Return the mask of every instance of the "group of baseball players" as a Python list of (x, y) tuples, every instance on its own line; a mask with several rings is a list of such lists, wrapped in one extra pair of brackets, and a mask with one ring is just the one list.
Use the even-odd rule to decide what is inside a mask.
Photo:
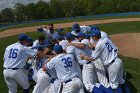
[(118, 56), (118, 50), (117, 46), (116, 46), (105, 32), (100, 30), (98, 26), (81, 26), (76, 22), (72, 27), (72, 31), (64, 34), (65, 31), (61, 28), (57, 29), (57, 31), (54, 31), (54, 25), (50, 24), (37, 28), (37, 31), (44, 33), (45, 36), (40, 36), (33, 42), (32, 38), (23, 33), (18, 36), (18, 42), (10, 45), (6, 48), (4, 55), (4, 66), (3, 64), (4, 69), (3, 73), (4, 75), (4, 79), (7, 85), (9, 93), (17, 93), (17, 85), (20, 85), (22, 88), (24, 93), (29, 93), (29, 88), (30, 86), (29, 81), (33, 81), (36, 83), (33, 89), (32, 93), (131, 93), (129, 88), (125, 81), (124, 76), (123, 78), (124, 73), (124, 69), (122, 61)]

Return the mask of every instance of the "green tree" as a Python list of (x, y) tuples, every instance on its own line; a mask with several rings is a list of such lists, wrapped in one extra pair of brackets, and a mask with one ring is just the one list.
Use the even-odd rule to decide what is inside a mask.
[(60, 0), (51, 0), (49, 6), (50, 11), (51, 15), (51, 17), (56, 17), (54, 18), (59, 17), (64, 17), (64, 14), (62, 8), (63, 7), (62, 4), (63, 2)]
[(7, 23), (14, 22), (14, 15), (11, 8), (6, 8), (2, 10), (1, 12), (2, 20), (5, 22), (9, 22)]
[(49, 6), (48, 3), (47, 3), (43, 1), (38, 1), (36, 5), (36, 12), (35, 10), (36, 19), (43, 19), (51, 17), (50, 16)]
[(15, 16), (15, 20), (18, 21), (23, 21), (27, 20), (27, 16), (25, 14), (25, 6), (22, 4), (18, 3), (14, 6), (15, 10), (14, 12)]
[(30, 3), (26, 5), (25, 8), (25, 12), (26, 10), (25, 15), (26, 15), (28, 20), (32, 20), (35, 19), (35, 13), (36, 7), (34, 3)]

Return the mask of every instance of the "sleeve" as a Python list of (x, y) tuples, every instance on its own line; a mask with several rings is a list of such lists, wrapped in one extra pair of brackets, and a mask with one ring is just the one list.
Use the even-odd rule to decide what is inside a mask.
[(94, 51), (92, 53), (91, 57), (95, 59), (99, 57), (100, 51), (101, 53), (102, 48), (101, 44), (100, 44), (96, 46)]
[(65, 51), (68, 45), (68, 41), (67, 40), (63, 40), (59, 42), (59, 46), (60, 44)]
[(83, 43), (87, 46), (89, 46), (89, 43), (87, 39), (84, 39), (80, 42)]
[(88, 26), (82, 25), (84, 26), (80, 26), (81, 29), (83, 33), (87, 33), (90, 32), (91, 28), (92, 27)]
[(74, 53), (74, 49), (73, 46), (69, 46), (66, 48), (66, 52), (70, 54)]
[(55, 65), (56, 61), (55, 63), (56, 59), (54, 58), (52, 58), (46, 65), (46, 69), (49, 70), (50, 70), (54, 69)]
[(25, 50), (23, 51), (26, 51), (26, 54), (32, 57), (35, 57), (37, 54), (37, 52), (27, 47), (23, 49)]

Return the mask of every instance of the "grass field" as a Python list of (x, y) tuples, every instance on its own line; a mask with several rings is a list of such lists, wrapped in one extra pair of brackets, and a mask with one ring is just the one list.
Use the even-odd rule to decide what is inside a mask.
[(108, 19), (110, 19), (115, 18), (113, 19), (120, 18), (139, 18), (140, 16), (140, 15), (128, 15), (126, 16), (109, 16), (103, 17), (89, 18), (78, 18), (74, 19), (76, 18), (71, 19), (61, 20), (54, 21), (42, 22), (36, 22), (24, 24), (20, 24), (18, 25), (5, 28), (0, 28), (0, 32), (10, 29), (18, 28), (29, 27), (36, 26), (45, 25), (51, 22), (52, 23), (56, 24), (61, 23), (74, 22), (80, 21), (78, 22), (83, 21), (97, 20)]
[[(140, 68), (139, 70), (140, 64), (140, 59), (136, 59), (122, 56), (120, 56), (122, 59), (124, 63), (124, 65), (127, 71), (129, 72), (132, 77), (129, 81), (130, 81), (130, 84), (133, 91), (132, 93), (140, 93), (140, 84), (139, 86), (140, 81), (139, 76), (140, 78)], [(140, 22), (124, 22), (122, 23), (116, 23), (102, 24), (98, 25), (101, 29), (102, 30), (106, 32), (111, 35), (111, 34), (126, 33), (130, 32), (128, 33), (140, 32)], [(0, 47), (1, 49), (0, 56), (1, 54), (0, 59), (1, 64), (0, 67), (0, 89), (1, 89), (0, 93), (7, 93), (7, 88), (4, 80), (3, 79), (3, 61), (2, 57), (3, 59), (3, 54), (5, 50), (6, 46), (7, 46), (17, 41), (17, 34), (16, 36), (12, 36), (4, 38), (3, 37), (0, 41)], [(43, 34), (40, 34), (42, 33), (37, 32), (34, 32), (30, 33), (26, 33), (34, 39), (38, 38), (36, 37)], [(18, 93), (22, 93), (20, 88), (18, 88)], [(70, 30), (70, 28), (67, 28), (67, 30)]]

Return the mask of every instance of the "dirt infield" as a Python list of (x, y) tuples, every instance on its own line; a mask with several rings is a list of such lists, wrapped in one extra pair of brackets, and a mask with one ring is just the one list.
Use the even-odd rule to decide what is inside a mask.
[[(140, 48), (139, 50), (140, 44), (140, 33), (133, 33), (129, 34), (118, 34), (110, 36), (111, 38), (115, 43), (118, 47), (119, 49), (119, 53), (122, 55), (130, 57), (139, 58), (140, 60)], [(60, 24), (54, 24), (55, 28), (61, 28), (59, 27), (63, 28), (70, 27), (74, 24), (72, 23), (79, 23), (81, 25), (86, 25), (101, 24), (107, 23), (118, 22), (136, 21), (140, 21), (140, 18), (126, 18), (122, 19), (116, 19), (100, 20), (91, 21), (77, 22), (64, 23)], [(32, 32), (36, 31), (37, 26), (33, 27), (28, 27), (17, 29), (13, 29), (7, 30), (3, 32), (0, 32), (0, 38), (6, 37), (9, 36), (16, 35), (21, 33)]]

